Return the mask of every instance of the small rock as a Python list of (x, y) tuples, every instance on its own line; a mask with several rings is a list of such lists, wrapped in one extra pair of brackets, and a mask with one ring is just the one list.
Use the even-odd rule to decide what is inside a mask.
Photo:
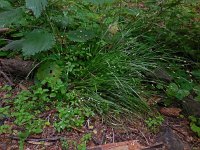
[(159, 134), (157, 138), (158, 143), (159, 142), (163, 142), (166, 149), (169, 150), (184, 150), (184, 145), (183, 143), (175, 133), (173, 133), (172, 129), (168, 127), (163, 127), (163, 128)]
[(193, 115), (197, 117), (200, 117), (200, 102), (196, 101), (193, 96), (191, 96), (191, 95), (183, 99), (183, 104), (182, 102), (183, 108), (183, 110), (189, 115)]

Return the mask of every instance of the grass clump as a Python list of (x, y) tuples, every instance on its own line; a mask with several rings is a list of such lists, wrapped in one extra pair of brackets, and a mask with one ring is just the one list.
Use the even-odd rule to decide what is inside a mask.
[[(107, 1), (60, 1), (49, 1), (43, 0), (34, 4), (29, 1), (23, 2), (24, 1), (13, 2), (5, 0), (8, 5), (4, 6), (0, 5), (0, 27), (8, 27), (14, 30), (2, 36), (0, 45), (4, 51), (0, 51), (1, 56), (6, 57), (7, 51), (11, 57), (16, 55), (24, 59), (31, 59), (40, 62), (39, 68), (35, 72), (34, 80), (36, 84), (26, 91), (20, 92), (10, 107), (1, 108), (0, 112), (5, 111), (8, 116), (14, 119), (14, 124), (25, 127), (25, 132), (18, 134), (25, 139), (29, 134), (41, 133), (43, 128), (51, 125), (56, 128), (58, 132), (75, 127), (81, 127), (88, 117), (92, 117), (95, 113), (104, 116), (111, 114), (120, 115), (132, 115), (139, 116), (143, 114), (147, 114), (150, 110), (145, 100), (159, 90), (159, 94), (166, 94), (165, 96), (169, 98), (174, 97), (180, 100), (192, 93), (192, 90), (198, 88), (182, 89), (184, 85), (177, 86), (181, 81), (176, 80), (179, 75), (189, 81), (191, 76), (185, 74), (185, 67), (181, 66), (185, 59), (190, 64), (195, 64), (190, 68), (198, 71), (198, 65), (187, 59), (198, 60), (199, 54), (199, 45), (197, 39), (199, 35), (198, 7), (197, 2), (186, 2), (181, 0), (173, 1), (173, 0), (158, 2), (159, 1), (122, 2), (117, 0)], [(175, 71), (177, 74), (170, 75), (174, 78), (168, 83), (155, 75), (155, 69), (160, 67), (165, 69), (169, 72)], [(41, 117), (44, 112), (54, 110), (54, 121)], [(152, 126), (162, 123), (162, 118), (155, 118), (159, 120), (149, 120), (149, 125)], [(7, 37), (12, 37), (12, 41), (6, 42)], [(19, 21), (14, 20), (11, 18), (18, 18)], [(11, 19), (2, 19), (6, 16)], [(150, 88), (151, 83), (155, 89)], [(195, 79), (196, 84), (200, 81)], [(1, 130), (5, 132), (6, 127)], [(177, 91), (182, 94), (177, 95)]]

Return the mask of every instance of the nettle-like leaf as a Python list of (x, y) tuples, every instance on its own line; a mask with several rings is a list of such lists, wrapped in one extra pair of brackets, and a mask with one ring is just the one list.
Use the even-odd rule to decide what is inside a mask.
[(35, 30), (25, 36), (22, 46), (22, 51), (24, 56), (36, 55), (34, 54), (44, 51), (46, 51), (52, 48), (55, 43), (55, 36), (54, 38), (53, 34), (46, 32), (48, 31), (42, 30)]
[(68, 35), (68, 37), (71, 41), (80, 42), (85, 42), (95, 37), (95, 36), (94, 32), (93, 32), (89, 30), (86, 30), (82, 29), (84, 30), (79, 29), (74, 31), (69, 31), (67, 35)]
[(45, 11), (45, 9), (48, 4), (48, 0), (26, 0), (26, 7), (31, 10), (32, 10), (34, 15), (35, 15), (36, 18), (40, 17), (41, 14), (44, 9)]
[(9, 2), (5, 0), (0, 0), (0, 8), (7, 9), (7, 8), (11, 8), (11, 6), (10, 2)]
[(17, 24), (19, 21), (20, 20), (23, 18), (23, 10), (20, 8), (16, 8), (18, 9), (13, 9), (6, 11), (1, 12), (0, 15), (0, 27), (10, 26), (8, 25), (12, 24)]
[(37, 53), (44, 51), (46, 51), (52, 48), (55, 43), (55, 39), (53, 35), (53, 34), (50, 33), (44, 30), (34, 30), (26, 35), (23, 39), (19, 40), (13, 41), (5, 46), (6, 47), (1, 48), (0, 50), (22, 50), (24, 56), (28, 56), (35, 55)]
[(13, 41), (8, 44), (4, 47), (0, 49), (1, 50), (18, 50), (22, 49), (22, 44), (24, 40), (17, 40)]

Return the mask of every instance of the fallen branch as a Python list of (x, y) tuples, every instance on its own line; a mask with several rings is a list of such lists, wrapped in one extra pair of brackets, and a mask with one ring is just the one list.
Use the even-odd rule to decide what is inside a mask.
[(7, 32), (11, 29), (8, 28), (0, 28), (0, 33)]
[(8, 82), (10, 86), (14, 86), (14, 84), (6, 74), (2, 71), (0, 71), (0, 75), (2, 75)]
[(86, 133), (84, 131), (75, 127), (71, 126), (70, 126), (72, 129), (81, 133)]
[(161, 142), (162, 143), (157, 143), (153, 145), (143, 148), (142, 150), (150, 150), (158, 148), (163, 148), (161, 147), (165, 144)]
[[(26, 141), (30, 141), (39, 142), (43, 142), (41, 141), (46, 142), (50, 142), (57, 141), (62, 139), (66, 139), (63, 137), (54, 137), (50, 138), (28, 138), (24, 140)], [(20, 138), (16, 136), (5, 136), (0, 138), (5, 138), (15, 140), (20, 140)]]
[(26, 61), (18, 59), (0, 59), (0, 68), (3, 72), (12, 74), (13, 75), (22, 77), (26, 77), (32, 70), (34, 66), (34, 62), (30, 61)]

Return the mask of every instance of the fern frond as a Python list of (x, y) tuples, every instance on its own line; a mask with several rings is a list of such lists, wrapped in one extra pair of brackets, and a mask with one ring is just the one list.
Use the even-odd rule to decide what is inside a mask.
[(30, 33), (28, 33), (25, 37), (24, 41), (23, 42), (22, 49), (23, 55), (27, 56), (34, 55), (37, 53), (44, 51), (46, 51), (52, 48), (52, 47), (55, 43), (55, 39), (53, 35), (44, 30), (35, 30)]
[(44, 9), (45, 10), (46, 7), (48, 3), (48, 0), (26, 0), (26, 7), (31, 10), (33, 11), (33, 13), (37, 19), (41, 14)]

